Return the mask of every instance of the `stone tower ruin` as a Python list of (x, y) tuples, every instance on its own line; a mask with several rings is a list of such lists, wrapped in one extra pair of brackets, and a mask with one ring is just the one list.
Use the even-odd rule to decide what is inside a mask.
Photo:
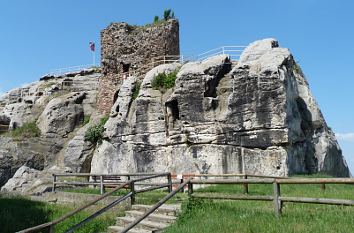
[(113, 23), (105, 29), (101, 31), (101, 53), (103, 77), (100, 80), (97, 107), (100, 113), (105, 114), (109, 113), (114, 102), (123, 79), (128, 75), (136, 71), (142, 74), (144, 67), (151, 63), (156, 59), (160, 57), (180, 54), (179, 41), (179, 22), (175, 19), (169, 19), (168, 21), (164, 21), (153, 24), (142, 26), (135, 26), (124, 23)]

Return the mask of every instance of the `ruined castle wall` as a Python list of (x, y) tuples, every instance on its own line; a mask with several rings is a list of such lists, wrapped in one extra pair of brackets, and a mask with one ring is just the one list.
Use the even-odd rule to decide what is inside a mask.
[(155, 58), (167, 55), (180, 55), (179, 40), (179, 25), (178, 21), (174, 19), (156, 24), (143, 26), (133, 26), (126, 23), (113, 23), (101, 32), (101, 50), (102, 68), (104, 76), (100, 81), (100, 85), (97, 105), (99, 111), (103, 114), (108, 113), (114, 102), (114, 98), (121, 84), (124, 77), (123, 72), (127, 71), (131, 72), (151, 63)]

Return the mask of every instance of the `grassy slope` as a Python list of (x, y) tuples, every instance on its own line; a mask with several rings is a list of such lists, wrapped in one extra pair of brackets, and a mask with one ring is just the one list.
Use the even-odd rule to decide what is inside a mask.
[[(47, 222), (55, 219), (71, 211), (74, 207), (62, 205), (48, 204), (29, 200), (21, 198), (0, 198), (0, 233), (10, 233)], [(89, 233), (103, 232), (107, 227), (115, 222), (114, 216), (111, 214), (105, 214), (74, 232)], [(69, 219), (58, 225), (55, 229), (57, 233), (63, 232), (73, 225), (86, 217), (90, 213), (84, 212)]]
[[(201, 232), (206, 233), (240, 232), (244, 233), (251, 232), (316, 232), (320, 233), (327, 232), (354, 232), (354, 207), (347, 207), (309, 204), (299, 204), (285, 203), (283, 209), (283, 216), (278, 220), (274, 215), (274, 208), (272, 202), (249, 201), (213, 201), (207, 200), (195, 199), (183, 204), (183, 214), (179, 217), (177, 222), (168, 229), (165, 233), (197, 233)], [(326, 191), (322, 191), (319, 185), (281, 185), (281, 191), (282, 195), (286, 196), (340, 198), (347, 199), (354, 199), (354, 186), (348, 185), (326, 185)], [(196, 193), (201, 192), (206, 193), (241, 194), (243, 188), (239, 185), (219, 185), (217, 186), (212, 186), (196, 191)], [(272, 186), (268, 185), (250, 185), (250, 195), (261, 195), (272, 194)]]

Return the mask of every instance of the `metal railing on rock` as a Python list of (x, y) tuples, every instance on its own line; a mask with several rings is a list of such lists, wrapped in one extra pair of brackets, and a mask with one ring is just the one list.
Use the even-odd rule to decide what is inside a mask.
[[(184, 56), (186, 55), (168, 55), (153, 57), (151, 60), (151, 62), (142, 67), (140, 67), (136, 70), (124, 73), (122, 74), (127, 77), (131, 75), (136, 75), (146, 71), (146, 70), (151, 69), (159, 65), (163, 64), (177, 62), (182, 63), (193, 61), (201, 61), (216, 55), (228, 55), (231, 60), (239, 60), (242, 53), (246, 46), (221, 46), (196, 55)], [(99, 64), (86, 64), (88, 65), (83, 65), (61, 68), (55, 69), (50, 71), (48, 75), (62, 75), (66, 73), (70, 73), (92, 68), (99, 67)]]

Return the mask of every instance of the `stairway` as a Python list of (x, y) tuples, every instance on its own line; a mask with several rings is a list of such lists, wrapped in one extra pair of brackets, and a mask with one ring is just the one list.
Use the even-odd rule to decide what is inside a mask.
[[(181, 208), (180, 204), (176, 204), (170, 205), (165, 204), (160, 207), (152, 214), (151, 214), (132, 229), (127, 232), (134, 233), (152, 233), (161, 232), (172, 223), (176, 220), (176, 217)], [(153, 206), (147, 205), (133, 205), (131, 210), (125, 212), (127, 216), (123, 217), (118, 217), (117, 221), (115, 226), (111, 226), (107, 229), (109, 233), (117, 233), (122, 232), (123, 229), (131, 223), (135, 221), (138, 217), (142, 216), (142, 215)]]

